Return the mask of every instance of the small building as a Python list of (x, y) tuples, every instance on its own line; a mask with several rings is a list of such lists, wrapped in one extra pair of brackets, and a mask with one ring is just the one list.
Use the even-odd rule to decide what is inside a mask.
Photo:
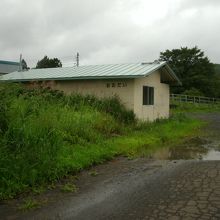
[(67, 94), (76, 93), (85, 95), (87, 94), (94, 95), (100, 98), (105, 97), (118, 96), (121, 101), (126, 107), (126, 108), (134, 111), (138, 119), (152, 121), (159, 118), (169, 118), (169, 92), (170, 85), (179, 85), (181, 84), (179, 80), (166, 62), (160, 62), (156, 61), (152, 63), (123, 64), (101, 65), (94, 65), (74, 67), (55, 68), (43, 69), (33, 69), (23, 72), (15, 72), (3, 76), (1, 80), (9, 82), (23, 82), (30, 86), (40, 85), (63, 91)]
[(14, 71), (18, 71), (19, 69), (19, 62), (14, 62), (10, 61), (0, 60), (0, 75), (2, 75), (14, 72)]

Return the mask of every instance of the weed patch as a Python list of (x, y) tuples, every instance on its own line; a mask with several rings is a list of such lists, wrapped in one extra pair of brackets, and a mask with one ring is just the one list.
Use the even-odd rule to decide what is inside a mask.
[(40, 206), (40, 202), (37, 201), (33, 199), (29, 198), (23, 201), (23, 203), (17, 208), (21, 211), (25, 211), (23, 212), (27, 211), (41, 207)]
[(73, 184), (68, 183), (66, 184), (61, 187), (61, 191), (64, 192), (72, 192), (72, 193), (77, 191), (77, 189), (75, 185)]
[(95, 171), (90, 171), (90, 173), (89, 174), (94, 177), (98, 175), (98, 172), (94, 170)]

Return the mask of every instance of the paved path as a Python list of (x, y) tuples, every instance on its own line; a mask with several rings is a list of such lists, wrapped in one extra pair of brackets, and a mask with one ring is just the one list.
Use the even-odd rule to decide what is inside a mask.
[(119, 191), (107, 198), (103, 201), (79, 212), (75, 217), (75, 219), (156, 219), (220, 219), (220, 163), (215, 161), (209, 162), (192, 162), (184, 163), (168, 171), (155, 176), (150, 180), (144, 180), (142, 185), (134, 187), (127, 187), (125, 184), (126, 189)]
[(85, 220), (112, 219), (194, 219), (220, 219), (220, 161), (180, 161), (175, 163), (169, 162), (162, 164), (148, 162), (140, 168), (133, 166), (136, 161), (132, 161), (130, 167), (125, 171), (111, 178), (106, 175), (104, 180), (100, 182), (101, 178), (94, 184), (88, 185), (87, 191), (84, 192), (57, 203), (54, 206), (30, 213), (21, 217), (21, 219), (81, 219)]

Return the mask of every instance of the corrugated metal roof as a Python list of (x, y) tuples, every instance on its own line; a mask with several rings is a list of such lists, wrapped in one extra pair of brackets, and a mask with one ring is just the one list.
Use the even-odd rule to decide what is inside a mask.
[(51, 68), (39, 69), (33, 69), (26, 71), (19, 72), (17, 71), (3, 76), (0, 80), (7, 81), (13, 81), (11, 82), (20, 81), (46, 80), (66, 80), (89, 79), (97, 79), (130, 78), (135, 78), (147, 76), (156, 70), (162, 68), (163, 66), (167, 67), (169, 72), (177, 83), (178, 79), (165, 62), (154, 62), (152, 63), (147, 63), (125, 64), (119, 64), (97, 65), (93, 65), (74, 67)]

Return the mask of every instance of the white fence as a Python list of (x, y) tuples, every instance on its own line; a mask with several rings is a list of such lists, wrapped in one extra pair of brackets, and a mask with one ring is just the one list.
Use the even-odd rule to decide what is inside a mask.
[(218, 98), (214, 98), (198, 96), (193, 96), (178, 94), (170, 94), (170, 101), (173, 102), (171, 101), (182, 102), (195, 103), (199, 103), (214, 104), (220, 104), (220, 99)]

